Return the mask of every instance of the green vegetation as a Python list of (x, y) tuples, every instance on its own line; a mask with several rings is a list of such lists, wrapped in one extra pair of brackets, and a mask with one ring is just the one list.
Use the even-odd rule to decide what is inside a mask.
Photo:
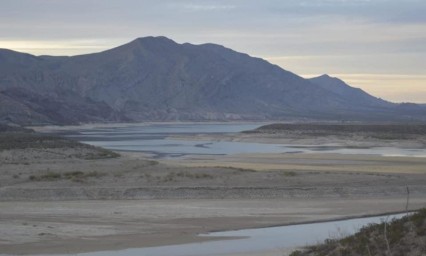
[(205, 173), (194, 173), (186, 172), (180, 171), (182, 172), (172, 173), (168, 174), (174, 176), (187, 178), (194, 179), (204, 179), (208, 178), (209, 179), (213, 178), (213, 176), (209, 174)]
[(426, 255), (426, 209), (423, 209), (412, 215), (407, 216), (401, 219), (397, 219), (386, 223), (368, 225), (355, 234), (341, 239), (328, 239), (322, 244), (308, 247), (303, 251), (295, 251), (289, 256), (374, 256), (415, 256)]
[(302, 256), (303, 254), (301, 251), (297, 250), (295, 251), (294, 251), (288, 256)]
[(135, 170), (142, 168), (144, 168), (150, 166), (154, 166), (159, 164), (159, 162), (154, 160), (145, 160), (143, 164), (139, 164), (135, 166), (131, 167)]
[(147, 160), (146, 162), (146, 166), (154, 166), (159, 164), (159, 162), (154, 160)]
[(213, 179), (214, 177), (213, 175), (206, 173), (194, 173), (182, 171), (178, 172), (172, 172), (168, 173), (165, 175), (154, 175), (147, 173), (140, 177), (147, 179), (148, 180), (155, 180), (158, 182), (170, 182), (175, 181), (179, 179)]
[(29, 176), (29, 180), (34, 181), (50, 181), (57, 180), (61, 178), (61, 174), (57, 173), (49, 172), (49, 173), (41, 175), (38, 176), (34, 175)]
[(234, 167), (230, 166), (226, 167), (217, 166), (213, 168), (224, 168), (229, 169), (234, 171), (234, 173), (239, 173), (252, 172), (256, 172), (256, 170), (245, 168)]
[(66, 172), (62, 174), (61, 173), (53, 172), (49, 172), (45, 174), (39, 175), (33, 175), (29, 176), (29, 180), (34, 181), (49, 181), (62, 180), (60, 179), (66, 180), (70, 180), (76, 182), (82, 182), (89, 178), (93, 177), (96, 178), (104, 176), (106, 174), (102, 174), (95, 171), (85, 173), (80, 171), (75, 171), (71, 172)]
[[(117, 153), (107, 149), (97, 147), (92, 147), (97, 150), (93, 153), (89, 153), (82, 156), (81, 158), (83, 158), (87, 160), (101, 159), (110, 158), (116, 158), (120, 156), (121, 155)], [(87, 146), (91, 147), (93, 146), (88, 145)], [(82, 145), (84, 145), (83, 143)]]
[(293, 171), (284, 171), (280, 172), (281, 174), (282, 175), (288, 177), (293, 177), (297, 175), (297, 173)]

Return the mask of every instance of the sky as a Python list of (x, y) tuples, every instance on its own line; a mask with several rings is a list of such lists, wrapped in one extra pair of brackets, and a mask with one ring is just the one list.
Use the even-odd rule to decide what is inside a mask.
[(426, 103), (426, 0), (71, 0), (0, 0), (0, 47), (38, 55), (75, 55), (102, 51), (128, 42), (138, 37), (153, 36), (166, 36), (179, 43), (216, 43), (250, 55), (263, 58), (303, 77), (311, 77), (326, 74), (340, 78), (352, 86), (361, 88), (375, 96), (395, 102), (409, 102)]

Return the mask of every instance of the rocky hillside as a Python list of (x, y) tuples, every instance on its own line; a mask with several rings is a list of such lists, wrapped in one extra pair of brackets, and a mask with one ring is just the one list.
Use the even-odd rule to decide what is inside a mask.
[(341, 239), (329, 239), (323, 244), (308, 247), (305, 251), (297, 251), (292, 253), (291, 256), (332, 256), (336, 255), (357, 256), (419, 256), (426, 255), (426, 208), (417, 213), (398, 220), (394, 220), (386, 225), (386, 234), (385, 232), (385, 223), (372, 225), (362, 228), (357, 234)]
[(0, 122), (24, 124), (44, 124), (48, 123), (67, 124), (83, 122), (107, 121), (184, 120), (182, 121), (225, 120), (291, 120), (298, 119), (401, 121), (426, 121), (426, 107), (419, 105), (403, 105), (395, 104), (373, 97), (358, 89), (352, 88), (340, 81), (326, 76), (315, 79), (307, 80), (260, 59), (214, 44), (193, 45), (188, 43), (178, 44), (166, 37), (147, 37), (137, 39), (129, 43), (104, 52), (70, 57), (37, 56), (0, 49)]

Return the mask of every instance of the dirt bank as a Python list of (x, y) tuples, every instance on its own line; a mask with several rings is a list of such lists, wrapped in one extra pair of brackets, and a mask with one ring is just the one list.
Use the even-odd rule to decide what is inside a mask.
[[(207, 200), (157, 200), (83, 201), (29, 202), (0, 202), (0, 251), (4, 253), (23, 254), (74, 253), (86, 251), (109, 250), (116, 250), (126, 248), (153, 246), (184, 243), (204, 240), (195, 234), (216, 230), (225, 230), (279, 225), (292, 223), (343, 218), (362, 215), (396, 211), (401, 210), (405, 205), (405, 199), (397, 199), (381, 198), (379, 199), (326, 199), (318, 200), (306, 199), (302, 200), (290, 199), (245, 200), (239, 199)], [(412, 198), (409, 208), (417, 208), (425, 205), (424, 198)]]

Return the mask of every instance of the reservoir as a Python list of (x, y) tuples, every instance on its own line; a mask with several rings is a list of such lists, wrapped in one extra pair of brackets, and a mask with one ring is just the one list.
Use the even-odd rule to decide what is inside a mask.
[(150, 154), (155, 158), (183, 158), (189, 155), (226, 155), (250, 153), (329, 153), (352, 154), (369, 154), (387, 156), (399, 156), (426, 157), (426, 149), (412, 149), (391, 147), (349, 148), (339, 147), (335, 145), (323, 145), (319, 146), (307, 145), (291, 145), (239, 142), (233, 141), (207, 140), (173, 139), (175, 136), (186, 135), (233, 134), (244, 131), (252, 130), (265, 124), (265, 123), (171, 123), (166, 124), (131, 124), (118, 127), (99, 127), (74, 129), (72, 134), (66, 136), (85, 143), (113, 150), (120, 151), (141, 152)]

